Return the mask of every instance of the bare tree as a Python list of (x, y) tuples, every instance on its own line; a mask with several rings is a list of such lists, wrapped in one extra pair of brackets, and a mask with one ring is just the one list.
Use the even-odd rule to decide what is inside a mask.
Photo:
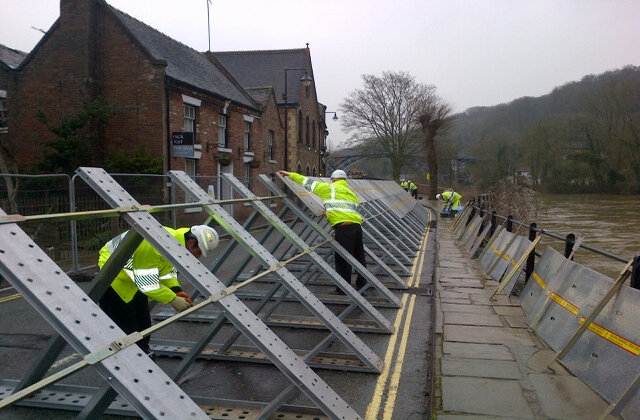
[(430, 189), (430, 197), (434, 197), (438, 192), (438, 160), (436, 148), (436, 136), (441, 133), (448, 127), (452, 120), (452, 108), (444, 99), (437, 95), (435, 87), (429, 85), (429, 89), (424, 94), (420, 103), (420, 108), (416, 120), (421, 126), (424, 137), (424, 141), (427, 157), (427, 162), (431, 176)]
[(363, 88), (353, 90), (340, 106), (343, 128), (350, 132), (355, 143), (366, 143), (371, 148), (387, 155), (391, 163), (393, 179), (398, 179), (404, 166), (421, 154), (424, 150), (419, 138), (419, 127), (418, 117), (426, 107), (424, 102), (433, 96), (434, 86), (416, 82), (410, 74), (403, 72), (383, 72), (382, 76), (362, 75)]

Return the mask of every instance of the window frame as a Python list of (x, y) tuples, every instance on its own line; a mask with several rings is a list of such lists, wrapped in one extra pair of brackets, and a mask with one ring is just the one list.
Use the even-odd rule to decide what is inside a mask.
[[(218, 119), (218, 147), (228, 148), (228, 116), (225, 114), (219, 114)], [(222, 141), (220, 140), (223, 136)]]

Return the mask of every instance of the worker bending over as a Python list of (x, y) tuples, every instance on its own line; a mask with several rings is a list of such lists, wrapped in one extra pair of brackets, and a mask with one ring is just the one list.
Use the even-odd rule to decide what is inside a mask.
[[(183, 292), (177, 278), (177, 272), (171, 263), (147, 241), (143, 240), (126, 263), (104, 294), (99, 303), (104, 312), (127, 334), (148, 329), (151, 325), (151, 320), (148, 299), (171, 305), (178, 313), (194, 305), (187, 293)], [(175, 229), (164, 227), (178, 242), (197, 258), (204, 256), (218, 245), (218, 235), (214, 229), (204, 224), (191, 227)], [(125, 232), (107, 242), (99, 252), (98, 267), (102, 268), (127, 233)], [(143, 351), (148, 354), (150, 336), (146, 336), (137, 343)]]
[(458, 193), (452, 190), (448, 190), (436, 195), (436, 199), (443, 201), (443, 211), (447, 212), (451, 211), (456, 212), (459, 210), (460, 199), (463, 197)]
[[(297, 173), (282, 170), (278, 172), (283, 176), (288, 176), (295, 182), (301, 185), (309, 191), (317, 195), (322, 199), (327, 220), (334, 230), (336, 241), (341, 245), (359, 262), (366, 267), (362, 230), (361, 226), (362, 217), (358, 211), (359, 200), (349, 187), (346, 180), (347, 176), (343, 170), (336, 170), (331, 174), (330, 183), (316, 181)], [(336, 251), (335, 256), (335, 268), (338, 274), (350, 284), (353, 267)], [(356, 283), (356, 289), (360, 289), (366, 285), (366, 279), (358, 272)], [(344, 294), (341, 289), (337, 288), (329, 294)]]

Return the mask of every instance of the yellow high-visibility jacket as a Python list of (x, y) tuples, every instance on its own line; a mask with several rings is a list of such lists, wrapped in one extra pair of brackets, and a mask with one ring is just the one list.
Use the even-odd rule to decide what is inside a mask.
[(310, 178), (294, 172), (290, 172), (289, 176), (295, 182), (301, 185), (309, 191), (317, 195), (322, 199), (326, 212), (326, 218), (331, 226), (341, 223), (346, 222), (362, 224), (362, 217), (357, 210), (359, 203), (357, 196), (350, 190), (346, 181), (341, 179), (329, 183), (311, 180)]
[(403, 189), (407, 190), (409, 189), (409, 185), (407, 181), (402, 181), (400, 184), (400, 185)]
[(416, 190), (418, 189), (417, 185), (415, 183), (411, 182), (409, 184), (409, 188), (411, 191)]
[[(134, 252), (118, 275), (110, 285), (125, 303), (131, 302), (135, 293), (139, 290), (151, 299), (165, 304), (171, 302), (177, 294), (170, 288), (180, 287), (177, 277), (177, 272), (171, 263), (167, 260), (145, 239)], [(108, 241), (100, 250), (98, 265), (101, 269), (127, 232), (125, 232)], [(175, 229), (164, 227), (181, 245), (185, 246), (185, 234), (190, 228)]]
[(450, 207), (453, 210), (458, 210), (460, 200), (462, 196), (458, 193), (453, 191), (446, 191), (441, 194), (442, 195), (442, 199), (444, 203), (444, 208)]

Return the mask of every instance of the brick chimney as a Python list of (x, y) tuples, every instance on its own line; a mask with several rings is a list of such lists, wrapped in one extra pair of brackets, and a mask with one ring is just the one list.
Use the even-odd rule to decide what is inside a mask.
[(97, 92), (96, 88), (97, 66), (97, 3), (101, 0), (60, 0), (60, 11), (59, 27), (62, 38), (62, 55), (73, 55), (67, 62), (62, 64), (69, 72), (67, 76), (73, 79), (69, 88), (79, 89), (85, 92), (90, 96), (94, 96)]

